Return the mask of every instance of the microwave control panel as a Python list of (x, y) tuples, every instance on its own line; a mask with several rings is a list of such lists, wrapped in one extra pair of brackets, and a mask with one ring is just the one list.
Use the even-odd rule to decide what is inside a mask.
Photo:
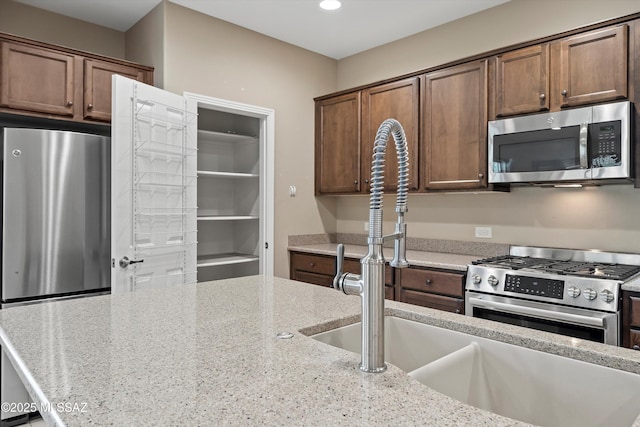
[(610, 122), (600, 122), (589, 125), (589, 155), (591, 167), (596, 167), (619, 166), (622, 160), (621, 147), (621, 121), (612, 121)]

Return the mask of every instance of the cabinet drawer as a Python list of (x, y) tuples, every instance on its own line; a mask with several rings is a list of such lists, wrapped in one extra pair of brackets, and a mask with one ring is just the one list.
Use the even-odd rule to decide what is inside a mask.
[(291, 279), (307, 283), (328, 287), (332, 287), (333, 283), (333, 276), (329, 276), (310, 272), (300, 271), (296, 271), (294, 276)]
[(636, 327), (640, 327), (640, 297), (630, 297), (630, 305), (629, 303), (630, 311), (630, 326)]
[(630, 330), (629, 335), (629, 347), (632, 349), (636, 350), (640, 350), (640, 330)]
[(430, 294), (401, 288), (400, 290), (399, 301), (445, 311), (464, 314), (464, 300), (462, 299)]
[(290, 261), (292, 270), (296, 270), (328, 275), (334, 276), (335, 272), (335, 258), (333, 257), (315, 255), (296, 253), (291, 253)]
[(459, 297), (463, 297), (463, 274), (443, 272), (439, 271), (410, 268), (398, 269), (398, 282), (402, 288), (408, 288), (431, 293), (435, 293)]

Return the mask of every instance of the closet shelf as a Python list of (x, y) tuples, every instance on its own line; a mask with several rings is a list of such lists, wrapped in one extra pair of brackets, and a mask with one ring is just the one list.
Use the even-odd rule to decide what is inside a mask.
[(259, 215), (203, 215), (197, 217), (197, 221), (227, 221), (244, 220), (248, 220), (259, 219)]
[(228, 132), (222, 132), (202, 130), (198, 130), (198, 140), (205, 143), (210, 142), (214, 143), (219, 142), (225, 143), (244, 142), (258, 142), (258, 136), (244, 135)]
[(197, 173), (199, 177), (210, 178), (258, 178), (259, 174), (248, 173), (226, 172), (210, 171), (206, 171), (198, 170)]
[(243, 263), (254, 262), (259, 261), (259, 257), (254, 255), (245, 254), (239, 253), (221, 253), (223, 254), (209, 255), (202, 255), (197, 257), (197, 267), (210, 267)]

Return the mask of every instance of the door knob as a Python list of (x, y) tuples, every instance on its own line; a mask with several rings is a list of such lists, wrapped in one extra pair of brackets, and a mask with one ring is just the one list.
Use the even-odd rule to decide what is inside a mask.
[(140, 263), (144, 262), (144, 259), (138, 260), (131, 260), (126, 256), (124, 256), (119, 262), (119, 266), (122, 268), (126, 268), (131, 264)]

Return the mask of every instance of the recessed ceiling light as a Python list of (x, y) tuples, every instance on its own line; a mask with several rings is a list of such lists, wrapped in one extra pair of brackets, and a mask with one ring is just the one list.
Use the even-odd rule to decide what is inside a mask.
[(329, 10), (335, 10), (340, 8), (341, 6), (341, 2), (337, 0), (323, 0), (320, 2), (320, 6), (322, 9)]

